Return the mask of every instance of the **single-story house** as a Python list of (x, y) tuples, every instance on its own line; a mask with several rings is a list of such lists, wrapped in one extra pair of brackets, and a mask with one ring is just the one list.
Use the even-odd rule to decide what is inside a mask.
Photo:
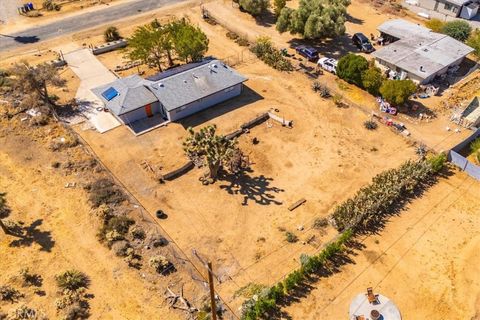
[(103, 102), (106, 108), (124, 124), (128, 124), (158, 114), (167, 121), (175, 121), (242, 94), (243, 83), (248, 79), (218, 59), (209, 58), (200, 62), (183, 65), (166, 71), (145, 79), (137, 75), (121, 78), (111, 83), (92, 89), (93, 93)]
[(468, 19), (472, 19), (478, 12), (479, 4), (477, 0), (415, 0), (411, 0), (407, 3), (411, 3), (425, 9), (437, 12), (446, 16), (457, 17)]
[(449, 69), (460, 65), (464, 58), (474, 50), (470, 47), (444, 34), (436, 33), (425, 27), (400, 19), (394, 19), (386, 22), (378, 27), (382, 38), (391, 43), (380, 49), (372, 53), (376, 60), (377, 64), (384, 68), (395, 71), (398, 75), (399, 80), (408, 78), (418, 83), (423, 84), (431, 82), (435, 77), (446, 73)]

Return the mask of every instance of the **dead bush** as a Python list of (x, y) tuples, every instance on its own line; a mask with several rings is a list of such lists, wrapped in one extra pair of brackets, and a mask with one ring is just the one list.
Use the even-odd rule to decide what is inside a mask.
[(50, 149), (53, 151), (58, 151), (69, 148), (77, 146), (79, 142), (78, 138), (72, 133), (71, 132), (67, 132), (64, 136), (53, 139), (53, 140), (50, 145)]
[(23, 297), (23, 294), (22, 294), (17, 290), (11, 286), (6, 285), (4, 286), (0, 286), (0, 301), (10, 301), (8, 302), (14, 303), (18, 301), (19, 299)]
[(98, 180), (91, 184), (86, 187), (89, 192), (89, 199), (92, 204), (92, 206), (96, 208), (103, 204), (118, 204), (124, 201), (126, 198), (124, 194), (121, 189), (114, 184), (111, 180), (103, 178)]
[(173, 268), (173, 264), (169, 261), (168, 262), (167, 258), (161, 255), (160, 255), (150, 258), (149, 262), (150, 266), (154, 268), (157, 273), (162, 273), (162, 274), (168, 271), (172, 268)]
[(135, 223), (132, 219), (124, 216), (115, 216), (106, 221), (100, 229), (98, 235), (101, 242), (106, 241), (110, 246), (114, 241), (124, 240), (126, 235), (127, 235), (130, 227), (132, 225)]

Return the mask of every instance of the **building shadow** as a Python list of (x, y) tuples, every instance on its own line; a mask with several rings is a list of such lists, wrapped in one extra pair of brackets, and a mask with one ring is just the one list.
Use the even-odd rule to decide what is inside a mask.
[(220, 185), (220, 188), (232, 195), (239, 195), (243, 196), (242, 206), (247, 206), (251, 202), (262, 205), (269, 205), (271, 204), (280, 205), (283, 203), (275, 199), (275, 194), (285, 191), (283, 189), (271, 186), (272, 178), (265, 177), (264, 175), (256, 176), (251, 176), (252, 170), (246, 170), (236, 174), (230, 174), (223, 172), (219, 175), (219, 181), (225, 182), (229, 183)]
[(18, 239), (12, 241), (10, 244), (11, 247), (25, 247), (30, 246), (35, 243), (41, 247), (40, 250), (43, 251), (50, 252), (56, 242), (52, 238), (50, 231), (42, 231), (37, 228), (42, 225), (44, 219), (37, 219), (28, 226), (22, 228), (22, 235), (18, 234)]
[(263, 99), (263, 96), (262, 96), (244, 84), (242, 93), (238, 96), (214, 106), (208, 108), (200, 112), (194, 114), (188, 117), (178, 120), (178, 122), (185, 128), (194, 127), (235, 110)]

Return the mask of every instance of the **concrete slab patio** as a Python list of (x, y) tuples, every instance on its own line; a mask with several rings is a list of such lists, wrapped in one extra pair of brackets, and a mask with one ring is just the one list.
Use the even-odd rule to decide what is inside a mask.
[(76, 94), (76, 100), (82, 115), (67, 119), (70, 124), (77, 124), (83, 122), (86, 117), (99, 133), (103, 133), (121, 125), (121, 124), (113, 115), (108, 112), (103, 111), (103, 104), (89, 89), (114, 81), (118, 78), (111, 72), (91, 53), (89, 49), (78, 49), (65, 54), (65, 59), (72, 70), (80, 79), (80, 85)]

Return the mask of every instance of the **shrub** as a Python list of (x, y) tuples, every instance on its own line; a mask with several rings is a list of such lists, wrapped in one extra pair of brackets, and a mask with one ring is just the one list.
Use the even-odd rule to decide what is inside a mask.
[(110, 244), (115, 241), (123, 240), (128, 233), (130, 226), (134, 224), (133, 220), (127, 217), (123, 216), (114, 216), (104, 222), (103, 226), (99, 229), (98, 237), (100, 241), (106, 241)]
[(117, 40), (121, 39), (120, 33), (119, 32), (117, 28), (113, 26), (111, 26), (107, 28), (104, 33), (104, 38), (106, 42), (116, 41)]
[(374, 130), (378, 128), (378, 125), (376, 121), (372, 120), (366, 120), (364, 123), (364, 127), (369, 130)]
[[(480, 56), (480, 31), (479, 29), (475, 29), (470, 35), (466, 42), (466, 44), (474, 49), (474, 53), (477, 58), (477, 60)], [(0, 81), (0, 85), (1, 87), (1, 83)], [(0, 79), (1, 81), (1, 77)]]
[(416, 90), (416, 85), (413, 81), (409, 80), (387, 80), (383, 82), (381, 86), (379, 91), (383, 98), (392, 104), (397, 105), (401, 105), (405, 103), (408, 99)]
[(312, 89), (314, 92), (318, 92), (319, 91), (321, 87), (321, 83), (318, 81), (314, 81), (312, 84)]
[(338, 64), (336, 70), (337, 75), (342, 79), (349, 83), (354, 84), (359, 87), (363, 87), (362, 80), (362, 73), (368, 69), (369, 67), (368, 61), (362, 56), (349, 53), (339, 59)]
[(265, 11), (266, 11), (270, 4), (269, 0), (239, 0), (239, 4), (242, 9), (249, 13), (253, 16), (255, 16), (259, 15)]
[(24, 287), (25, 286), (41, 286), (42, 282), (42, 278), (40, 275), (36, 274), (30, 272), (28, 268), (22, 268), (19, 273), (22, 279)]
[(42, 2), (42, 7), (48, 11), (59, 11), (61, 8), (61, 6), (56, 3), (52, 0), (46, 0)]
[(292, 71), (293, 67), (289, 60), (282, 55), (281, 51), (274, 47), (271, 41), (268, 37), (259, 37), (250, 49), (256, 56), (268, 65), (278, 70), (283, 71)]
[(89, 193), (89, 199), (93, 206), (94, 207), (98, 207), (103, 204), (117, 204), (125, 200), (126, 198), (124, 194), (112, 181), (108, 179), (102, 178), (87, 186)]
[(437, 155), (431, 155), (428, 157), (427, 158), (427, 162), (430, 166), (433, 171), (433, 172), (437, 173), (441, 171), (445, 165), (447, 161), (447, 156), (444, 152), (441, 153)]
[(294, 243), (298, 241), (298, 237), (293, 233), (289, 231), (285, 232), (285, 237), (287, 242), (292, 243)]
[(429, 20), (425, 22), (425, 24), (427, 28), (428, 28), (435, 32), (440, 33), (441, 33), (445, 23), (439, 19), (434, 18)]
[(384, 79), (383, 77), (380, 69), (376, 67), (370, 67), (362, 73), (361, 78), (363, 88), (368, 92), (373, 95), (378, 95), (379, 90), (382, 84)]
[(159, 255), (158, 255), (151, 258), (150, 258), (149, 262), (150, 266), (154, 268), (154, 270), (158, 273), (163, 273), (165, 272), (173, 266), (171, 262), (167, 260), (167, 258), (163, 256)]
[(316, 229), (320, 229), (324, 228), (328, 226), (328, 219), (326, 218), (316, 218), (313, 224), (313, 227)]
[(0, 286), (0, 301), (8, 301), (13, 303), (17, 301), (24, 296), (17, 290), (11, 286), (6, 285), (4, 286)]
[(77, 270), (73, 269), (72, 270), (68, 270), (60, 274), (55, 276), (55, 280), (57, 285), (62, 291), (69, 290), (73, 291), (77, 290), (81, 288), (87, 288), (89, 284), (89, 279), (87, 275)]
[(454, 21), (450, 21), (445, 23), (441, 29), (442, 33), (443, 33), (459, 41), (463, 42), (467, 40), (470, 35), (471, 31), (471, 28), (468, 22), (461, 20), (456, 20)]
[(144, 230), (141, 227), (137, 226), (133, 228), (132, 229), (131, 234), (134, 239), (144, 240), (146, 236), (146, 234)]

